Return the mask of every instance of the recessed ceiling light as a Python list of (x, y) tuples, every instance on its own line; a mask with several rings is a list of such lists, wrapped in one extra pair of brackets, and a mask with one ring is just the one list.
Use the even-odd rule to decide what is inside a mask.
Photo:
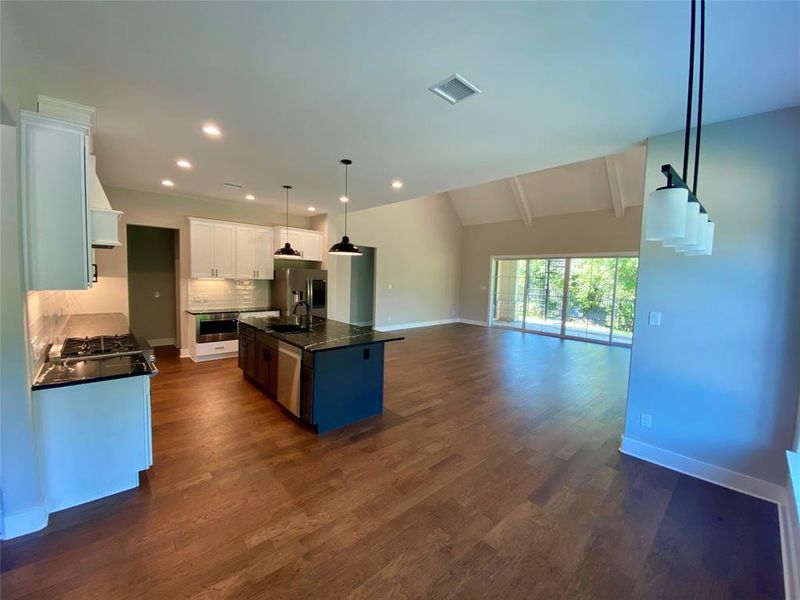
[(245, 196), (246, 200), (251, 200), (249, 201), (255, 200), (255, 196), (252, 194), (248, 194)]
[(307, 207), (307, 210), (311, 212), (315, 212), (316, 210), (316, 208), (312, 206), (308, 206), (310, 207)]
[(392, 188), (397, 189), (401, 189), (403, 186), (403, 182), (399, 180), (393, 180), (391, 184)]
[(216, 125), (212, 123), (204, 123), (201, 128), (204, 134), (210, 137), (221, 137), (221, 132), (220, 128)]
[(339, 198), (341, 202), (345, 203), (349, 201), (349, 198), (346, 196), (340, 196), (340, 198)]
[(192, 164), (186, 159), (181, 158), (176, 161), (176, 165), (180, 168), (188, 170), (192, 168)]
[(174, 185), (175, 185), (173, 181), (169, 179), (163, 179), (161, 182), (162, 185), (166, 187), (174, 187)]

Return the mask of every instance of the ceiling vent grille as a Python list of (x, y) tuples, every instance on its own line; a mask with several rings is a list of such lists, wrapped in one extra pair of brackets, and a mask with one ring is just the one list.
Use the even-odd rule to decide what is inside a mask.
[(429, 90), (436, 94), (451, 104), (455, 104), (482, 91), (458, 74), (455, 74), (429, 88)]

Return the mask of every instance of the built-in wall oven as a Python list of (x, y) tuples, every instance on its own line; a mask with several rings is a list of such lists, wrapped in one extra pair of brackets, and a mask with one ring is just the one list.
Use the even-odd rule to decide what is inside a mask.
[(224, 341), (237, 339), (238, 335), (237, 329), (239, 312), (228, 312), (226, 313), (209, 313), (196, 315), (195, 322), (195, 339), (196, 343), (203, 343)]

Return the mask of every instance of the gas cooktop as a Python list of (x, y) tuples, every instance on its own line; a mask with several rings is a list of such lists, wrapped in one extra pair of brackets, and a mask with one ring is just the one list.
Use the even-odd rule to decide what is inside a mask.
[(100, 355), (109, 355), (141, 351), (142, 349), (135, 336), (131, 334), (122, 335), (100, 336), (77, 338), (70, 338), (66, 339), (61, 350), (61, 358), (73, 358), (88, 357)]

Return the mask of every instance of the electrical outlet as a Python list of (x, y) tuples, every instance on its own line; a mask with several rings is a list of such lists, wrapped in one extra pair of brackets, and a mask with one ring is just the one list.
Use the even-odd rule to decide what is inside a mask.
[(154, 298), (158, 299), (159, 297), (160, 299), (160, 291), (156, 290), (155, 292), (154, 290)]
[(484, 291), (488, 291), (486, 290), (488, 289), (486, 285), (482, 285), (481, 287), (480, 285), (480, 290)]
[(641, 413), (640, 418), (640, 423), (642, 427), (648, 428), (652, 428), (652, 415), (647, 413)]
[(390, 282), (388, 285), (388, 289), (391, 290), (393, 289), (393, 286)]
[(661, 312), (657, 311), (650, 311), (648, 321), (650, 326), (661, 326)]

